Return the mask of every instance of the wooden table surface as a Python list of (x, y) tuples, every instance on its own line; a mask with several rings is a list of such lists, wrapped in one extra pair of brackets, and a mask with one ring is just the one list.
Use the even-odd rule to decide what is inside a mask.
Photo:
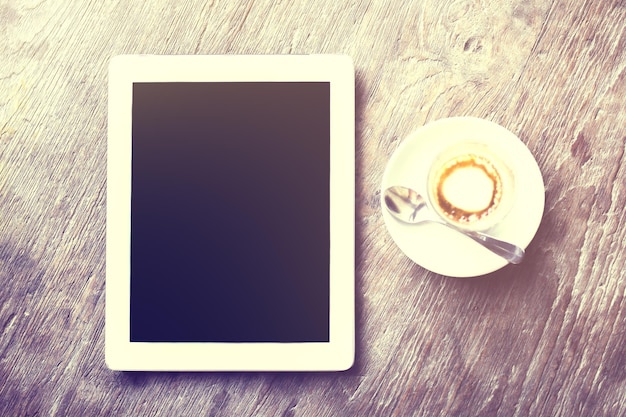
[[(0, 0), (0, 415), (5, 416), (529, 416), (626, 416), (626, 109), (626, 3), (622, 0), (544, 0), (302, 1), (85, 1)], [(356, 364), (343, 373), (124, 373), (107, 370), (104, 359), (107, 67), (111, 56), (125, 53), (184, 54), (280, 54), (337, 53), (352, 55), (356, 69), (357, 236), (356, 279), (357, 320)], [(515, 132), (535, 155), (547, 186), (544, 219), (523, 263), (476, 279), (456, 279), (439, 276), (412, 263), (397, 247), (384, 226), (379, 205), (379, 187), (385, 164), (407, 134), (429, 121), (462, 114), (489, 119)]]

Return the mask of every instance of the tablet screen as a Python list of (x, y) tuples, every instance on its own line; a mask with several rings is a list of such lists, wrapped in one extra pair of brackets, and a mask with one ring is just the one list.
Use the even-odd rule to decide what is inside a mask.
[(144, 82), (133, 84), (132, 111), (132, 151), (130, 337), (131, 342), (324, 342), (329, 340), (329, 260), (330, 84), (326, 82)]

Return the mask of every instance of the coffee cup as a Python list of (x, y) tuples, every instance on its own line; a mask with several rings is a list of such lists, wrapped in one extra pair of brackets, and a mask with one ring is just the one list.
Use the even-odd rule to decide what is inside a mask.
[(482, 143), (465, 142), (452, 145), (442, 151), (435, 158), (427, 176), (427, 193), (431, 208), (444, 220), (452, 225), (465, 230), (482, 231), (490, 229), (503, 220), (514, 204), (515, 196), (515, 179), (507, 161), (488, 145)]

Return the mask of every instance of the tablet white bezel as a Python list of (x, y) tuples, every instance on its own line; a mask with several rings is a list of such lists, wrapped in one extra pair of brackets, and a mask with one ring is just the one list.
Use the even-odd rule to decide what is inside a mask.
[[(355, 352), (354, 281), (354, 115), (354, 69), (350, 57), (338, 55), (266, 56), (171, 56), (128, 55), (112, 58), (109, 71), (107, 198), (105, 355), (107, 366), (114, 370), (226, 371), (337, 371), (352, 367)], [(244, 343), (130, 342), (130, 217), (132, 145), (132, 87), (134, 82), (230, 82), (258, 82), (330, 82), (331, 121), (330, 142), (330, 332), (328, 343)]]

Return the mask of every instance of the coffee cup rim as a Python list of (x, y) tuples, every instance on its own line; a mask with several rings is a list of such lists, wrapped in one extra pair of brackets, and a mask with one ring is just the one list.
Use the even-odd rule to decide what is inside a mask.
[[(495, 146), (473, 140), (461, 140), (442, 149), (434, 157), (426, 175), (426, 181), (427, 201), (433, 211), (445, 222), (464, 230), (485, 231), (497, 226), (504, 219), (515, 203), (516, 198), (515, 185), (515, 175), (505, 153), (498, 150)], [(472, 154), (479, 158), (487, 160), (492, 167), (496, 171), (502, 192), (497, 205), (493, 210), (480, 218), (473, 220), (460, 220), (456, 221), (450, 216), (446, 215), (445, 210), (440, 207), (435, 196), (438, 185), (433, 184), (434, 176), (440, 173), (444, 165), (452, 160)], [(508, 192), (505, 190), (513, 190)]]

